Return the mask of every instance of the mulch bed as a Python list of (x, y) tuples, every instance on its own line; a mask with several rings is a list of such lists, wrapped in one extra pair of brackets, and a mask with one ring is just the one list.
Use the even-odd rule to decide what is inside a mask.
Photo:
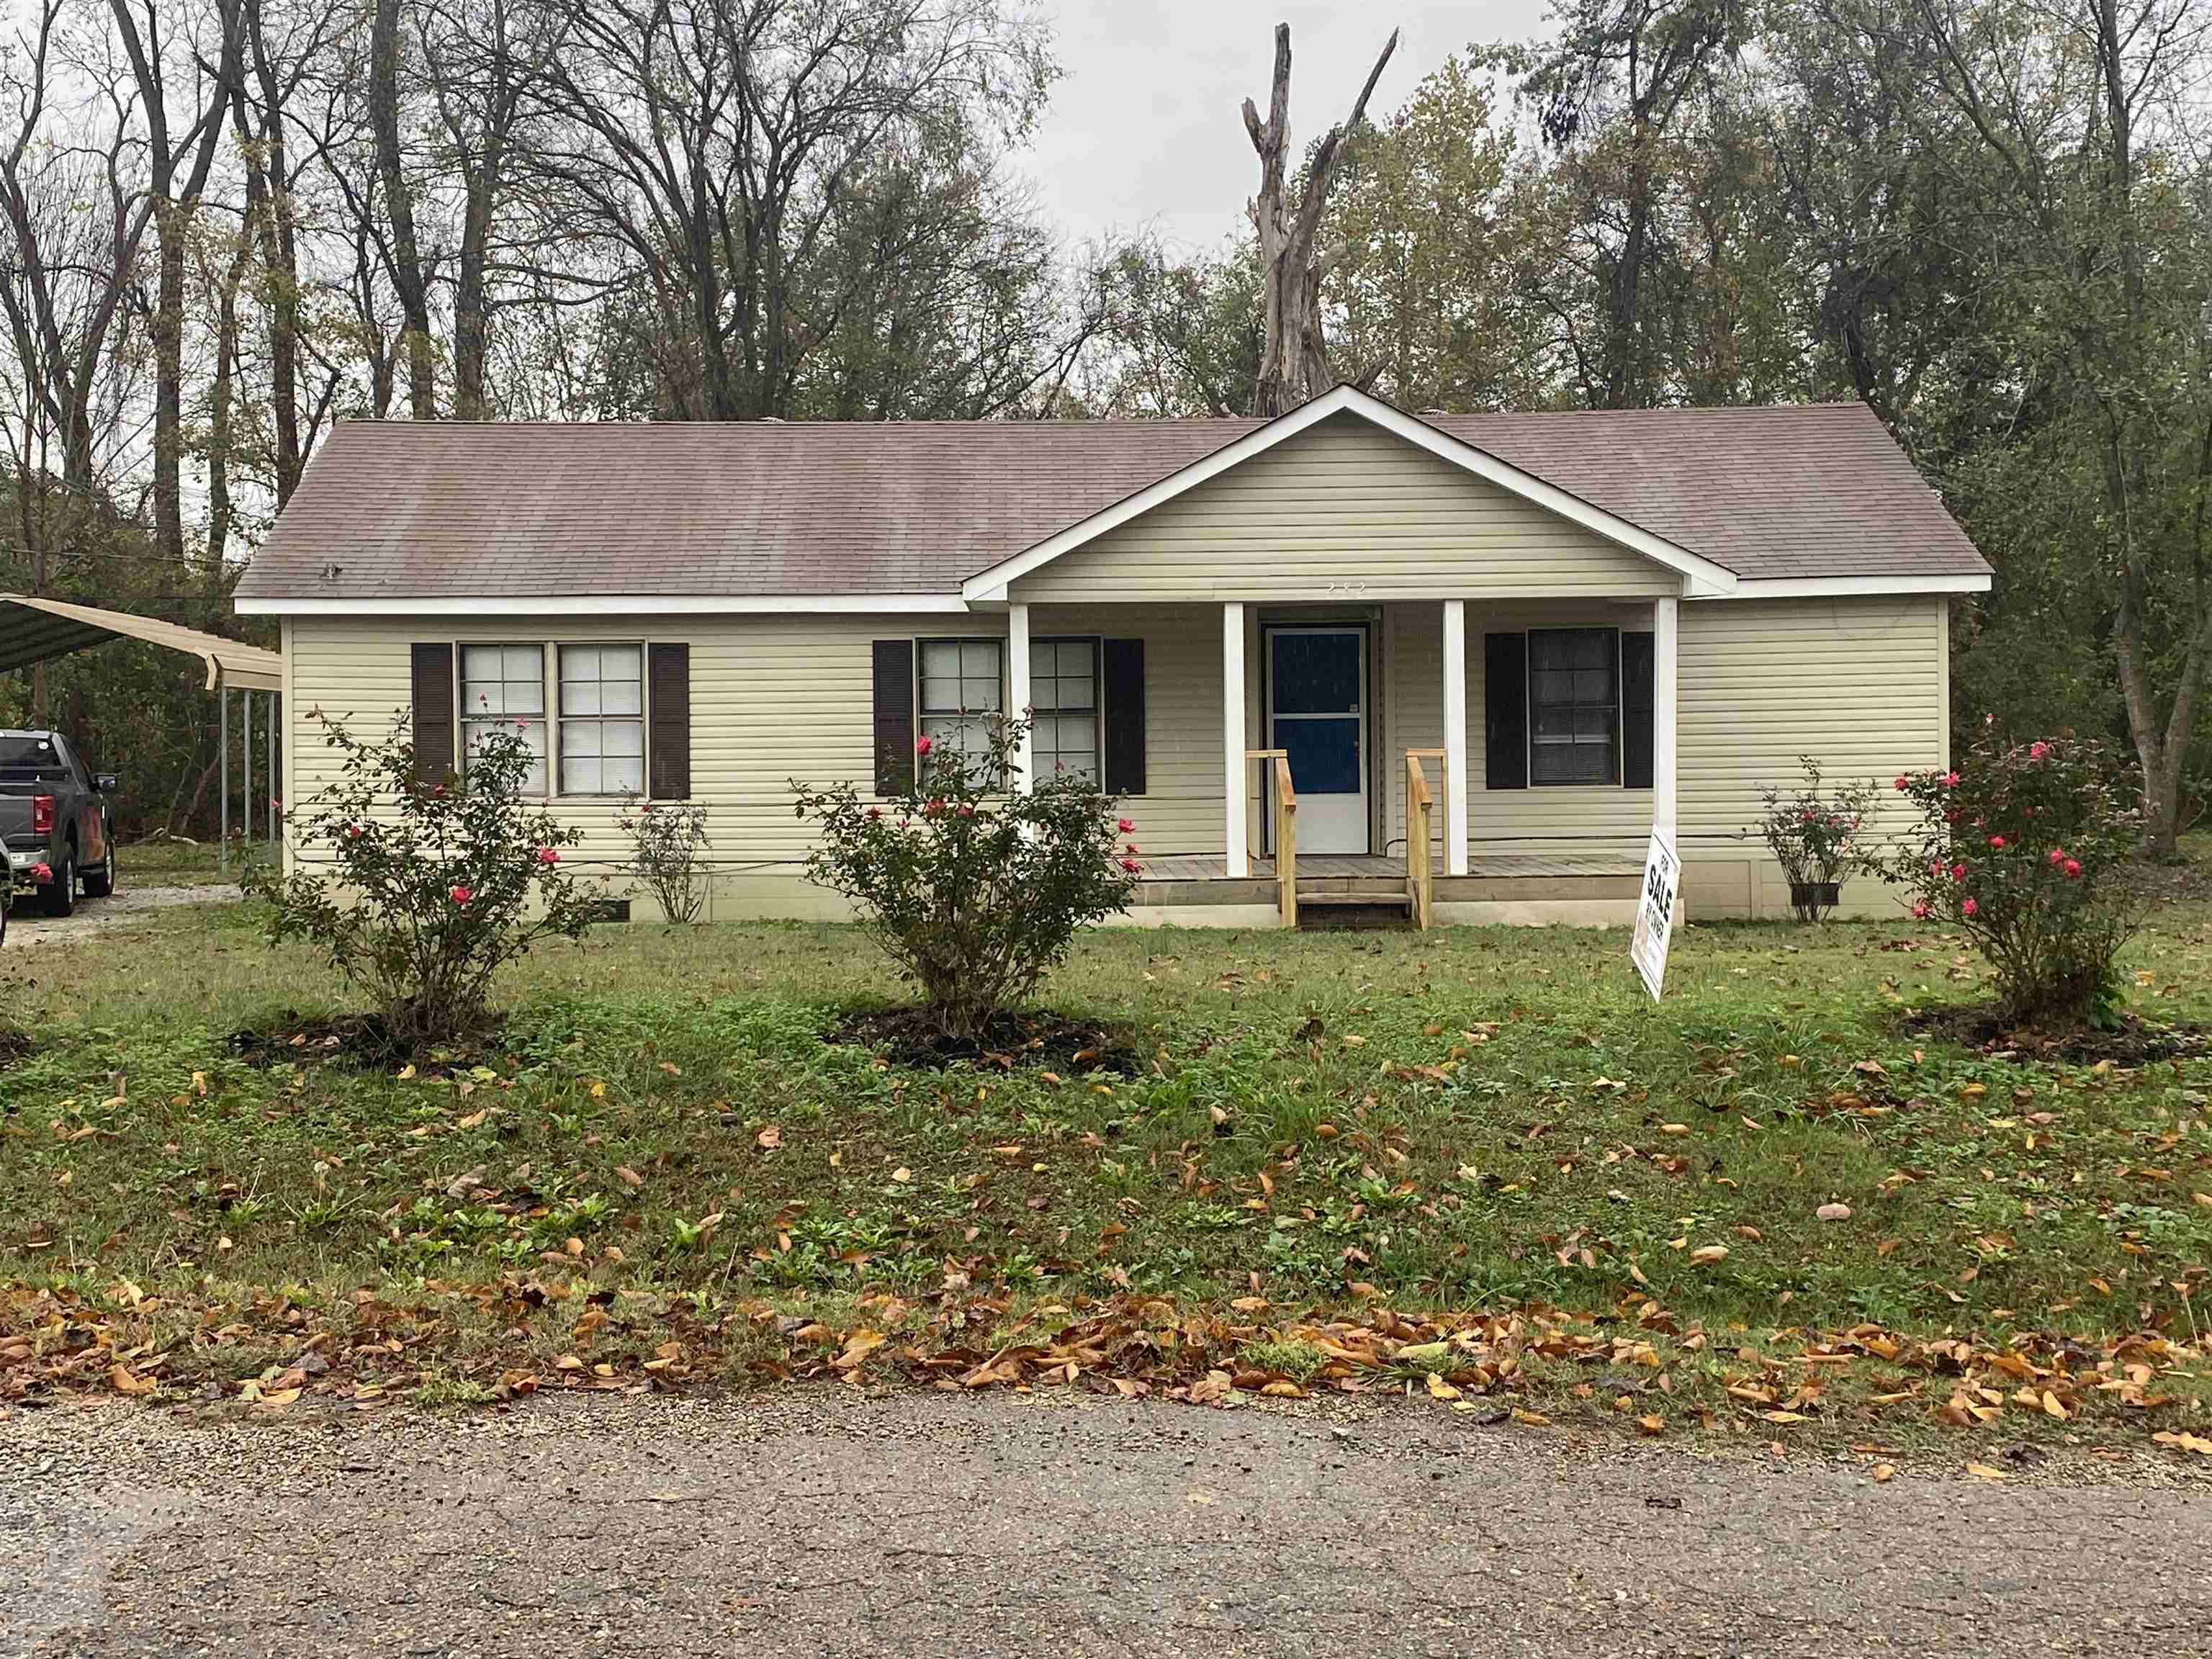
[(1984, 1005), (1924, 1009), (1908, 1015), (1901, 1024), (1908, 1034), (1954, 1042), (1992, 1056), (2094, 1064), (2105, 1060), (2121, 1066), (2136, 1066), (2212, 1053), (2212, 1031), (2199, 1024), (2166, 1025), (2128, 1013), (2112, 1027), (2051, 1033), (2010, 1024), (1993, 1007)]
[(262, 1024), (234, 1030), (227, 1040), (231, 1051), (255, 1066), (328, 1064), (354, 1069), (384, 1069), (415, 1060), (430, 1072), (468, 1068), (482, 1048), (493, 1043), (500, 1034), (496, 1023), (489, 1023), (466, 1050), (442, 1050), (430, 1058), (411, 1053), (408, 1043), (394, 1036), (375, 1014), (309, 1017), (289, 1011)]
[(1143, 1063), (1130, 1028), (1094, 1021), (1079, 1021), (1048, 1011), (1002, 1012), (994, 1017), (981, 1041), (951, 1038), (938, 1030), (925, 1008), (907, 1006), (855, 1010), (842, 1014), (824, 1033), (825, 1041), (858, 1045), (882, 1051), (894, 1064), (932, 1069), (962, 1063), (1011, 1070), (1017, 1066), (1078, 1073), (1103, 1071), (1123, 1076), (1135, 1075)]

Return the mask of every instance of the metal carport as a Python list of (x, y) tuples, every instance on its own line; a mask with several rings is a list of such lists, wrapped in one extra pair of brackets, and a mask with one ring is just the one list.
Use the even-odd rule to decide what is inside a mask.
[(283, 658), (277, 653), (158, 619), (35, 596), (0, 592), (0, 672), (12, 671), (122, 637), (198, 657), (206, 665), (206, 688), (218, 695), (222, 778), (222, 856), (227, 868), (230, 804), (228, 726), (229, 692), (240, 692), (244, 727), (244, 829), (249, 844), (252, 837), (252, 693), (266, 695), (265, 720), (269, 790), (268, 836), (272, 848), (276, 840), (276, 723), (283, 684)]

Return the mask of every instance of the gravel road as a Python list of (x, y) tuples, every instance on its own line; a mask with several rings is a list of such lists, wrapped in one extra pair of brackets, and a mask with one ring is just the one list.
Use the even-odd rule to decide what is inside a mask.
[(1576, 1656), (2172, 1654), (2212, 1653), (2212, 1478), (2166, 1463), (2046, 1468), (2004, 1486), (1909, 1462), (1884, 1486), (1857, 1460), (1573, 1443), (1558, 1431), (1492, 1426), (1421, 1408), (1273, 1414), (1085, 1400), (797, 1393), (733, 1402), (544, 1397), (512, 1413), (212, 1422), (118, 1405), (15, 1413), (0, 1422), (0, 1656), (691, 1655), (1572, 1655)]

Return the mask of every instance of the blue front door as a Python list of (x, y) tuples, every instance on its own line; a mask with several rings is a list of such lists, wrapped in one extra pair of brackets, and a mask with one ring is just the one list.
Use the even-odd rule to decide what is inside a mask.
[(1268, 630), (1268, 746), (1287, 751), (1297, 802), (1297, 844), (1302, 854), (1365, 854), (1369, 849), (1365, 629), (1353, 626), (1271, 627)]

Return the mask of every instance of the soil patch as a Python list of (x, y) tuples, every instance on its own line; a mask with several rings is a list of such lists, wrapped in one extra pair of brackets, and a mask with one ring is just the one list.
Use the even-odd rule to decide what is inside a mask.
[(11, 1066), (29, 1054), (34, 1047), (33, 1041), (27, 1032), (14, 1026), (0, 1024), (0, 1071)]
[(2212, 1053), (2212, 1032), (2199, 1024), (2163, 1025), (2129, 1013), (2111, 1028), (2090, 1028), (2069, 1032), (2047, 1033), (2008, 1022), (1996, 1008), (1984, 1005), (1923, 1009), (1908, 1016), (1901, 1024), (1907, 1033), (1954, 1042), (1993, 1056), (2009, 1054), (2019, 1059), (2089, 1063), (2108, 1060), (2117, 1066), (2136, 1066)]
[(1016, 1066), (1063, 1071), (1075, 1075), (1101, 1070), (1123, 1076), (1135, 1075), (1142, 1062), (1130, 1027), (1112, 1023), (1076, 1019), (1048, 1011), (1002, 1012), (994, 1017), (981, 1042), (951, 1038), (938, 1030), (924, 1008), (908, 1006), (849, 1011), (838, 1018), (825, 1034), (825, 1040), (883, 1050), (896, 1065), (934, 1068), (961, 1062), (1011, 1071)]
[(479, 1048), (497, 1038), (498, 1028), (492, 1024), (478, 1034), (479, 1044), (466, 1050), (440, 1050), (428, 1064), (388, 1030), (381, 1018), (371, 1013), (309, 1017), (289, 1011), (271, 1021), (234, 1031), (227, 1041), (231, 1051), (255, 1066), (325, 1064), (352, 1069), (384, 1069), (414, 1060), (428, 1073), (465, 1068), (473, 1064)]

